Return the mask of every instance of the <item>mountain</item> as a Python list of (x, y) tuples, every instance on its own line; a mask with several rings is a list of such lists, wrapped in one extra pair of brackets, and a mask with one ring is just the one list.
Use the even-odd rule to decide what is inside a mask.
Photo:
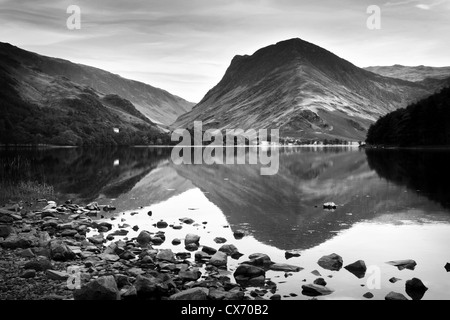
[(414, 67), (410, 66), (395, 65), (393, 66), (375, 66), (364, 68), (366, 70), (387, 77), (395, 78), (413, 82), (419, 82), (423, 81), (428, 78), (442, 80), (450, 78), (450, 67), (440, 67), (418, 66)]
[(370, 125), (383, 115), (435, 92), (423, 84), (385, 77), (360, 68), (324, 49), (300, 39), (291, 39), (259, 50), (251, 56), (238, 56), (234, 57), (222, 80), (214, 87), (192, 111), (179, 117), (172, 128), (191, 128), (195, 120), (202, 120), (204, 129), (280, 129), (281, 135), (306, 139), (364, 139)]
[(90, 87), (99, 92), (106, 95), (111, 94), (120, 96), (125, 99), (129, 100), (135, 107), (139, 111), (154, 123), (169, 125), (175, 121), (177, 117), (191, 110), (194, 104), (187, 101), (168, 92), (137, 81), (129, 80), (103, 70), (88, 66), (73, 63), (69, 61), (65, 60), (47, 57), (23, 50), (8, 44), (0, 42), (0, 56), (14, 57), (14, 59), (25, 65), (30, 66), (35, 70), (53, 77), (64, 77), (79, 85)]
[(416, 103), (411, 105), (404, 109), (400, 109), (388, 114), (381, 118), (374, 124), (370, 127), (367, 137), (367, 143), (374, 145), (379, 144), (397, 146), (446, 146), (450, 145), (450, 128), (448, 124), (450, 123), (450, 86), (439, 92)]
[(0, 144), (42, 144), (65, 145), (121, 145), (159, 143), (167, 142), (169, 137), (154, 123), (137, 110), (131, 102), (118, 95), (101, 93), (87, 86), (78, 84), (63, 76), (52, 75), (43, 71), (41, 61), (51, 64), (51, 58), (41, 58), (37, 55), (23, 51), (8, 45), (0, 45)]

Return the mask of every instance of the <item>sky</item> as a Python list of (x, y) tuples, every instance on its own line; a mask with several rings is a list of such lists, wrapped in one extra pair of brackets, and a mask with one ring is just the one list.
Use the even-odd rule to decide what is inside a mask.
[[(300, 38), (320, 46), (361, 67), (398, 64), (409, 65), (450, 66), (450, 0), (201, 0), (71, 0), (67, 1), (35, 0), (0, 0), (0, 42), (7, 42), (27, 50), (96, 67), (161, 88), (192, 102), (199, 102), (208, 91), (219, 82), (235, 55), (252, 54), (260, 48), (291, 38)], [(70, 5), (76, 5), (81, 9), (80, 29), (70, 30), (66, 23), (71, 14), (66, 11)], [(371, 4), (380, 7), (380, 29), (368, 29), (367, 20), (373, 15), (366, 10)]]

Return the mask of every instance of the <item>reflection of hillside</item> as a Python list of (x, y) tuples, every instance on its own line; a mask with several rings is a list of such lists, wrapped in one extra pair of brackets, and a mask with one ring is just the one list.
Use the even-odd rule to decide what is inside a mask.
[[(334, 152), (313, 152), (302, 150), (292, 154), (281, 153), (280, 170), (277, 176), (269, 177), (260, 176), (259, 166), (183, 166), (175, 167), (179, 174), (189, 180), (197, 187), (206, 192), (209, 199), (223, 211), (233, 228), (248, 228), (256, 239), (283, 249), (308, 248), (318, 245), (333, 236), (333, 232), (348, 228), (353, 222), (371, 218), (380, 200), (388, 198), (395, 190), (387, 190), (367, 165), (365, 154), (357, 151), (340, 153)], [(322, 204), (331, 200), (345, 206), (333, 213), (322, 210)], [(378, 197), (369, 199), (364, 196), (373, 192), (374, 186), (379, 192)], [(367, 206), (373, 210), (365, 210)], [(345, 213), (355, 213), (350, 216)]]
[(405, 186), (412, 190), (421, 194), (432, 200), (437, 202), (446, 208), (450, 208), (450, 182), (450, 151), (387, 150), (376, 150), (370, 149), (366, 150), (369, 166), (376, 171), (379, 176), (397, 184)]
[(27, 180), (43, 182), (54, 186), (55, 193), (64, 197), (71, 196), (75, 201), (86, 202), (97, 198), (102, 194), (112, 198), (116, 197), (128, 191), (152, 170), (156, 168), (160, 162), (167, 158), (170, 152), (163, 149), (124, 149), (120, 148), (114, 149), (82, 149), (25, 150), (10, 152), (4, 149), (1, 154), (4, 159), (21, 157), (28, 160), (29, 165), (25, 167), (20, 177), (2, 177), (2, 179)]

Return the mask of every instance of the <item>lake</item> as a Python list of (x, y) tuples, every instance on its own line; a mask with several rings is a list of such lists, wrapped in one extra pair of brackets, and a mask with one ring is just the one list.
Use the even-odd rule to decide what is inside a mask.
[[(450, 167), (450, 152), (426, 150), (362, 150), (354, 148), (281, 148), (279, 173), (273, 176), (260, 176), (260, 165), (176, 165), (171, 161), (171, 149), (155, 148), (0, 150), (0, 198), (3, 204), (13, 197), (27, 194), (22, 188), (39, 189), (48, 200), (55, 200), (60, 203), (70, 199), (75, 203), (85, 204), (95, 201), (102, 205), (114, 205), (118, 210), (97, 218), (107, 220), (116, 225), (125, 223), (131, 226), (138, 225), (141, 230), (156, 231), (154, 224), (162, 219), (170, 224), (179, 223), (179, 218), (190, 217), (199, 224), (184, 226), (182, 230), (165, 229), (167, 241), (161, 246), (179, 252), (184, 249), (170, 244), (173, 238), (183, 239), (187, 233), (195, 233), (201, 236), (200, 244), (218, 248), (213, 238), (223, 237), (236, 246), (244, 256), (238, 260), (230, 260), (228, 265), (231, 272), (252, 253), (266, 253), (275, 262), (292, 264), (304, 268), (301, 272), (288, 274), (270, 271), (265, 275), (277, 284), (279, 293), (287, 300), (311, 299), (302, 294), (302, 285), (311, 283), (319, 277), (310, 273), (317, 270), (335, 293), (318, 299), (363, 299), (364, 293), (371, 292), (375, 299), (383, 299), (391, 290), (405, 295), (405, 281), (418, 277), (429, 288), (423, 299), (450, 299), (450, 276), (443, 267), (450, 261)], [(316, 263), (321, 257), (334, 253), (341, 255), (345, 266), (362, 259), (370, 269), (362, 280), (344, 269), (334, 272), (323, 269)], [(412, 259), (418, 263), (415, 270), (399, 270), (385, 262)], [(331, 211), (322, 209), (325, 202), (335, 202), (338, 209)], [(245, 230), (246, 236), (239, 241), (232, 236), (235, 230)], [(286, 260), (285, 251), (297, 251), (302, 256)], [(136, 236), (140, 233), (129, 229), (128, 239)], [(402, 279), (394, 284), (388, 281), (393, 277)], [(112, 221), (111, 217), (122, 217)]]

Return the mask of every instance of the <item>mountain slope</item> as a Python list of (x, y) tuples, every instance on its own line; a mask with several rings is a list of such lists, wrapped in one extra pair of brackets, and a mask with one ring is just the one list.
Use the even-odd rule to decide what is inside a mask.
[(4, 55), (13, 57), (25, 65), (30, 65), (38, 71), (54, 77), (64, 77), (77, 84), (90, 87), (101, 93), (118, 95), (132, 102), (136, 109), (154, 122), (166, 125), (169, 125), (175, 121), (177, 117), (191, 110), (194, 104), (184, 100), (165, 91), (140, 82), (129, 80), (103, 70), (70, 62), (70, 61), (42, 56), (31, 52), (26, 51), (5, 43), (0, 43), (0, 55)]
[(1, 52), (0, 60), (0, 144), (43, 144), (66, 145), (122, 145), (156, 143), (163, 139), (168, 139), (157, 126), (135, 108), (132, 103), (116, 95), (107, 95), (97, 92), (89, 87), (77, 84), (64, 77), (55, 77), (42, 72), (37, 66), (29, 61), (24, 62), (21, 57)]
[(194, 121), (199, 120), (203, 121), (205, 129), (211, 128), (220, 129), (259, 129), (264, 128), (273, 129), (280, 128), (282, 136), (290, 136), (308, 139), (326, 139), (330, 138), (351, 139), (364, 139), (369, 126), (381, 116), (420, 98), (431, 94), (430, 90), (422, 85), (397, 79), (387, 78), (359, 68), (328, 51), (300, 39), (290, 39), (262, 49), (250, 56), (236, 56), (232, 61), (222, 80), (215, 86), (191, 112), (181, 116), (172, 127), (177, 128), (192, 127)]
[(415, 82), (420, 82), (428, 78), (442, 80), (450, 77), (450, 67), (436, 67), (420, 66), (414, 67), (398, 65), (392, 66), (376, 66), (364, 68), (366, 70), (387, 77), (396, 78), (408, 81)]

